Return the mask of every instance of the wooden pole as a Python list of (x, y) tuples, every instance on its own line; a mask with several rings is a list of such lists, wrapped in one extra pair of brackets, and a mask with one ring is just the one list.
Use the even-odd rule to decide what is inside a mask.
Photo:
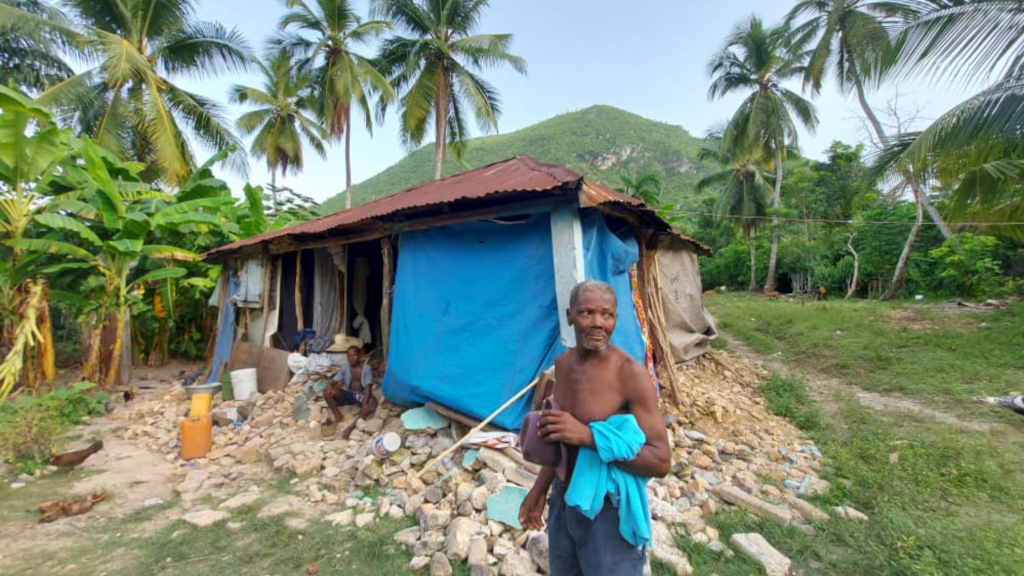
[(381, 366), (385, 368), (387, 363), (390, 332), (391, 308), (391, 301), (394, 282), (393, 265), (393, 249), (390, 237), (384, 236), (381, 241), (383, 277), (382, 278), (382, 302), (380, 314), (381, 332)]
[(540, 381), (540, 375), (525, 387), (477, 425), (452, 445), (426, 464), (416, 474), (417, 479), (428, 470), (432, 469), (446, 457), (457, 449), (471, 437), (488, 425), (490, 422), (527, 393)]
[[(302, 251), (301, 249), (296, 252), (296, 261), (295, 292), (295, 311), (297, 318), (297, 332), (301, 332), (305, 328), (304, 323), (303, 304), (301, 292), (302, 256)], [(306, 343), (304, 340), (299, 347), (297, 352), (304, 353)]]

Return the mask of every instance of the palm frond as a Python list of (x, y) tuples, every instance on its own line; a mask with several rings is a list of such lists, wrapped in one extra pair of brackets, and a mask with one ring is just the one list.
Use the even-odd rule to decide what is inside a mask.
[(243, 34), (237, 29), (228, 29), (218, 22), (192, 22), (168, 37), (155, 53), (161, 68), (166, 74), (175, 75), (180, 74), (200, 78), (213, 77), (228, 72), (240, 72), (249, 69), (254, 58), (253, 52)]

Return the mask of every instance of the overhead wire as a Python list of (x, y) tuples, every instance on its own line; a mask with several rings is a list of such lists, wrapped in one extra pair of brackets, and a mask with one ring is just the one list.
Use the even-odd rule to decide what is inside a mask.
[[(776, 220), (785, 222), (804, 223), (815, 223), (861, 225), (902, 225), (913, 226), (915, 221), (875, 220), (833, 219), (817, 218), (800, 218), (777, 216), (756, 216), (722, 215), (711, 212), (679, 211), (670, 211), (670, 215), (687, 215), (712, 217), (722, 219), (745, 220)], [(996, 226), (1024, 226), (1024, 221), (992, 222), (957, 221), (948, 223), (946, 225), (987, 227)], [(932, 220), (923, 220), (920, 225), (938, 225)]]

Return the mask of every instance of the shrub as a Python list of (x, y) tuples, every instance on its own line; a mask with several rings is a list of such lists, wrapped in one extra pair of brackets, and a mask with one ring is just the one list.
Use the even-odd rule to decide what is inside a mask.
[(941, 247), (930, 250), (927, 255), (936, 262), (939, 277), (950, 291), (960, 296), (978, 298), (1003, 295), (1012, 290), (1009, 279), (1002, 275), (1002, 263), (994, 257), (1001, 243), (996, 237), (963, 233), (954, 235), (945, 241)]
[(8, 410), (6, 415), (0, 415), (0, 458), (16, 465), (31, 474), (47, 462), (48, 458), (61, 447), (61, 418), (59, 413), (53, 406), (36, 403), (25, 403), (21, 408), (13, 411)]
[(69, 387), (56, 389), (46, 394), (20, 396), (15, 400), (0, 404), (0, 460), (10, 462), (31, 473), (46, 462), (51, 454), (62, 446), (61, 433), (63, 429), (81, 423), (84, 417), (104, 413), (106, 404), (111, 399), (107, 393), (101, 392), (91, 395), (84, 394), (96, 385), (90, 382), (79, 382)]

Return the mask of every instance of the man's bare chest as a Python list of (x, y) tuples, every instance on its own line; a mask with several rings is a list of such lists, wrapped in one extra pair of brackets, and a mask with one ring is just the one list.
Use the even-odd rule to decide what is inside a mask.
[(613, 415), (626, 411), (626, 403), (618, 384), (610, 374), (577, 368), (556, 372), (556, 382), (554, 392), (555, 400), (561, 409), (570, 413), (577, 419), (586, 424), (591, 422), (604, 420)]

